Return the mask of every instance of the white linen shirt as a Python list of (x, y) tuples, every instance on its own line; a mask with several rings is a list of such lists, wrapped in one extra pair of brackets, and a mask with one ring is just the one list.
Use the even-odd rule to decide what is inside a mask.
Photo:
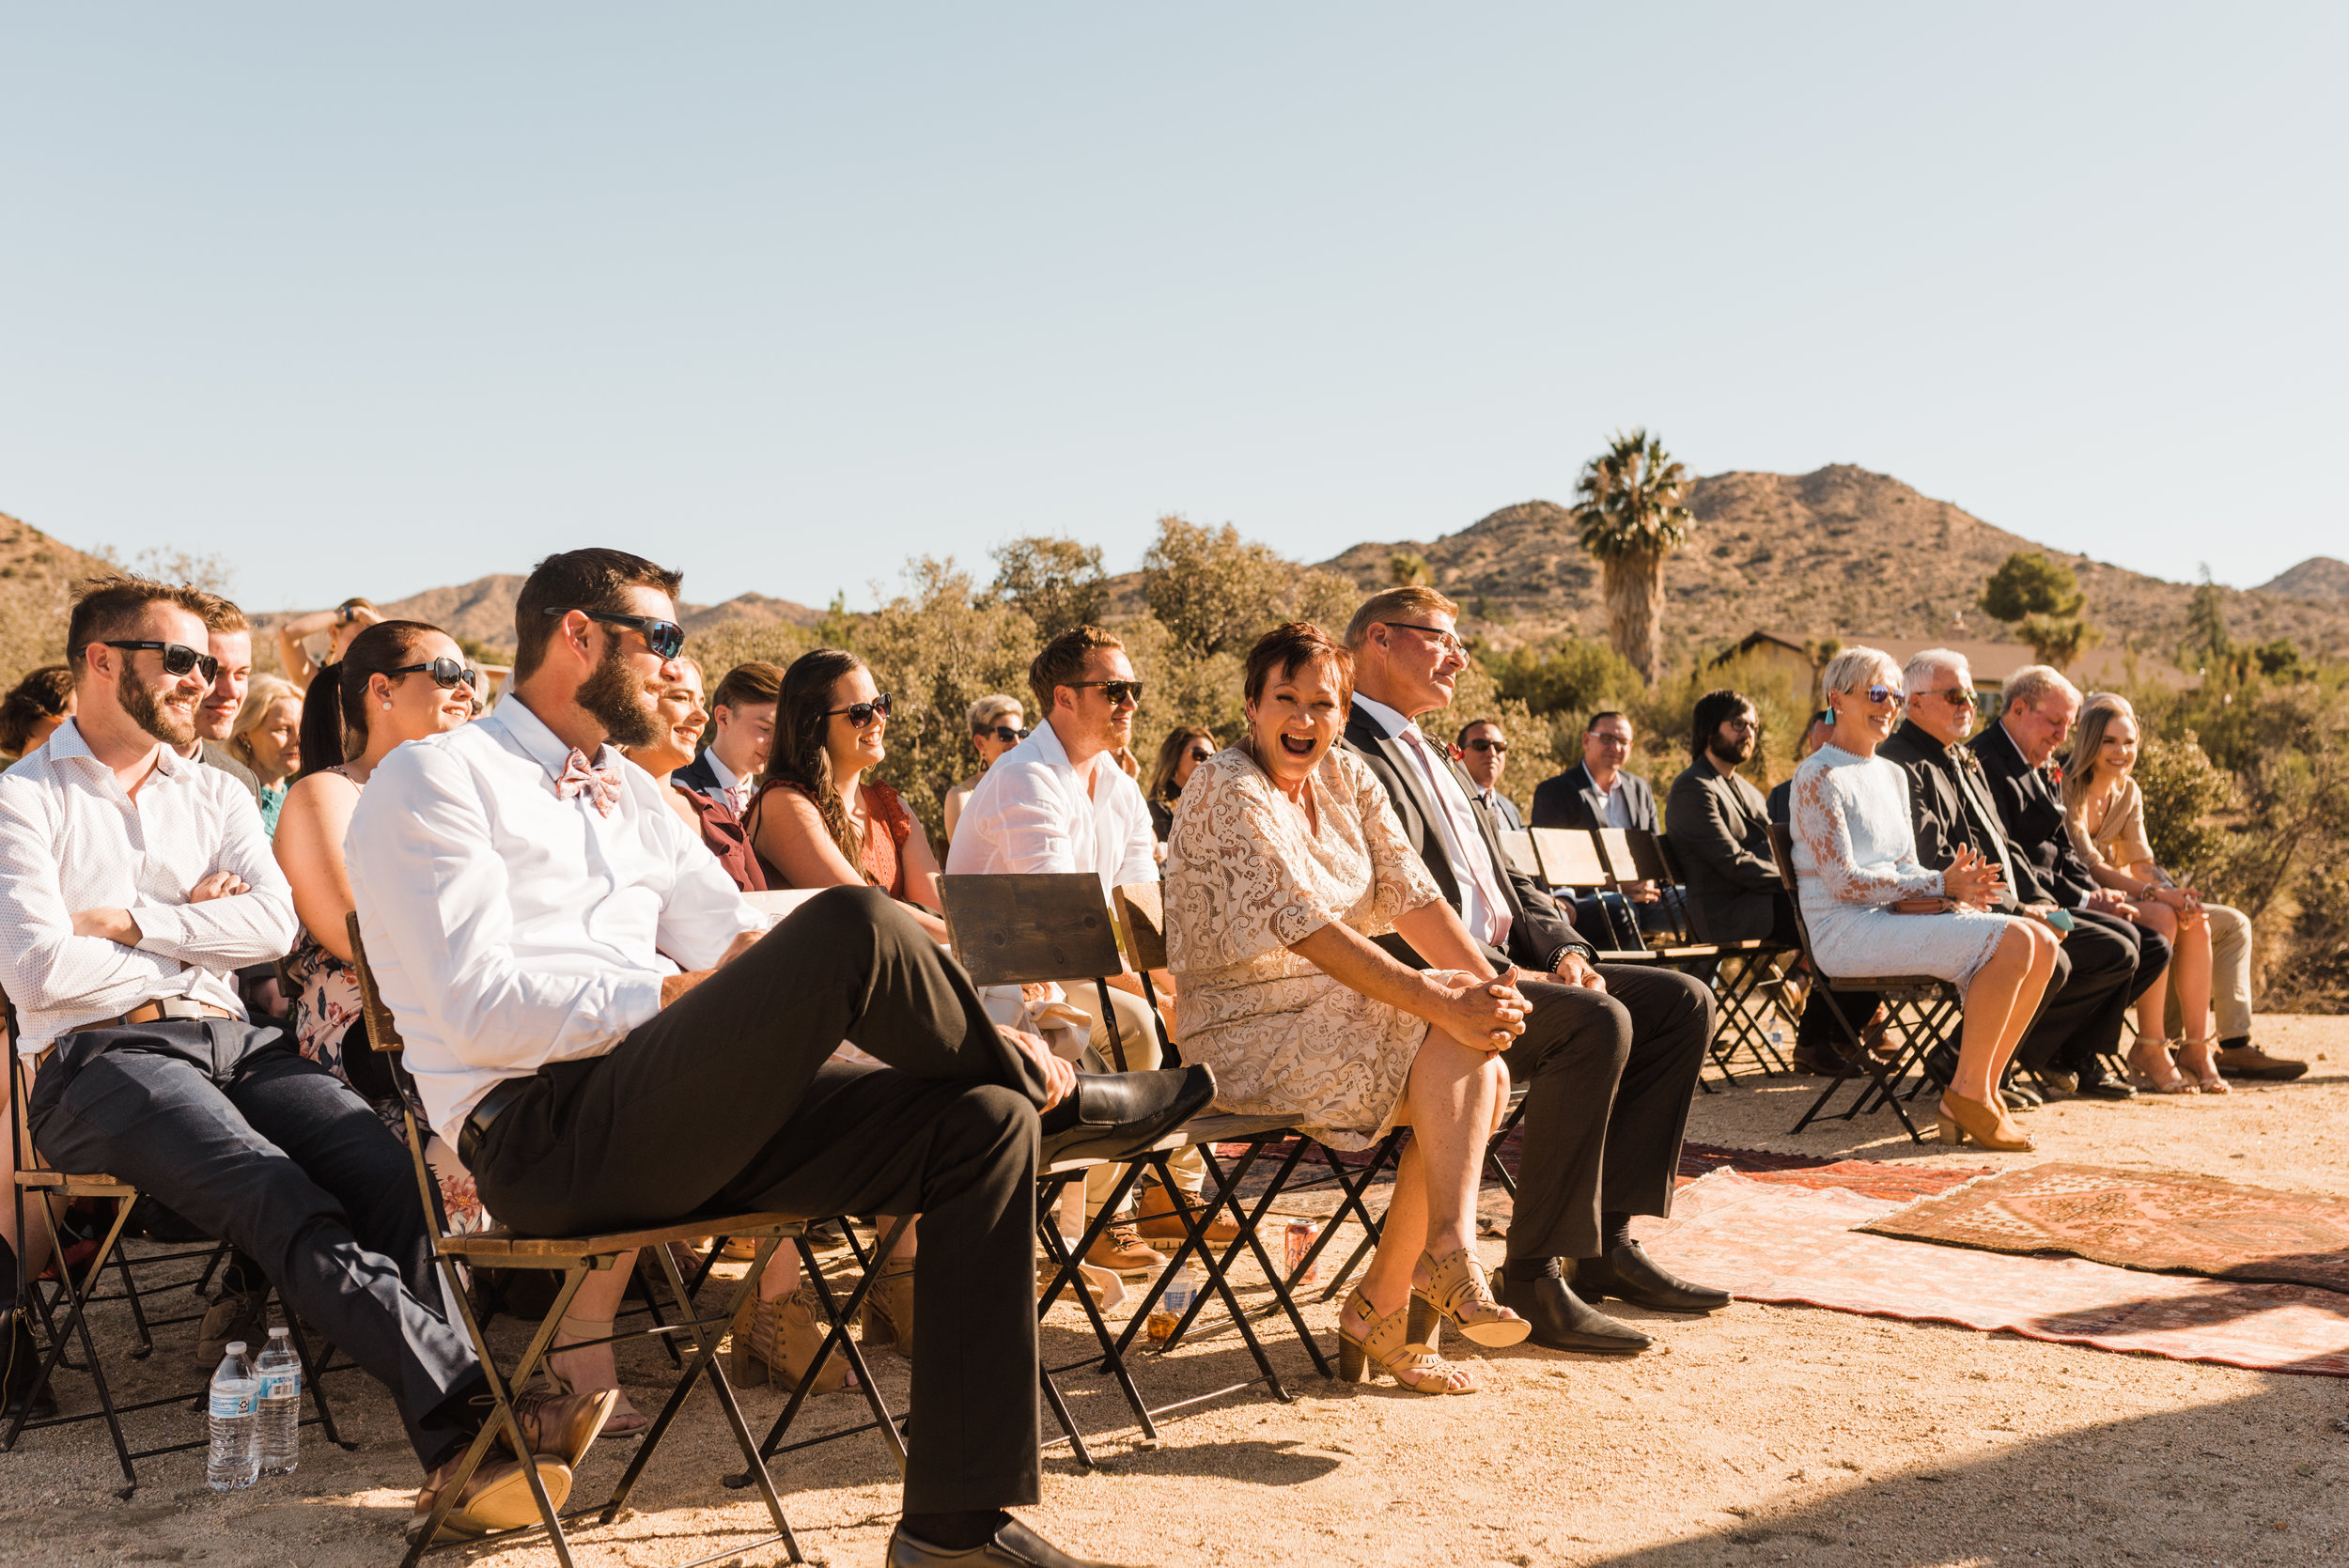
[(1114, 885), (1159, 880), (1155, 835), (1142, 789), (1107, 755), (1097, 757), (1090, 796), (1049, 721), (988, 768), (960, 813), (945, 869), (949, 875), (1093, 872), (1102, 879), (1105, 900)]
[[(224, 770), (184, 758), (158, 741), (149, 774), (132, 798), (69, 719), (41, 746), (0, 775), (0, 984), (19, 1009), (18, 1050), (32, 1055), (81, 1024), (123, 1014), (149, 1001), (184, 996), (243, 1018), (246, 1013), (229, 977), (238, 968), (271, 961), (291, 950), (297, 934), (291, 893), (249, 791)], [(136, 947), (70, 931), (75, 911), (127, 908), (142, 931)], [(249, 885), (249, 892), (190, 905), (187, 894), (196, 882), (218, 870), (231, 871)]]
[(495, 1083), (552, 1063), (600, 1055), (659, 1011), (661, 980), (682, 970), (711, 968), (739, 933), (766, 926), (703, 844), (660, 799), (663, 786), (605, 745), (592, 764), (617, 771), (622, 792), (607, 818), (585, 789), (564, 800), (555, 789), (571, 750), (513, 694), (477, 722), (396, 748), (372, 773), (354, 811), (343, 848), (371, 969), (405, 1039), (405, 1064), (418, 1085), (431, 1125), (452, 1147), (470, 1110)]
[(1514, 922), (1465, 791), (1451, 766), (1439, 766), (1435, 750), (1415, 724), (1397, 711), (1357, 691), (1352, 703), (1413, 756), (1435, 806), (1445, 849), (1461, 897), (1460, 919), (1469, 934), (1503, 950)]

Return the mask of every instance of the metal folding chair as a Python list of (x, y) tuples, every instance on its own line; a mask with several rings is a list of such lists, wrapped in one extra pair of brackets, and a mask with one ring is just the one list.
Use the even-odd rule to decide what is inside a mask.
[(1768, 1033), (1775, 1020), (1791, 1028), (1797, 1022), (1783, 1001), (1785, 977), (1780, 964), (1797, 950), (1763, 938), (1723, 942), (1703, 940), (1694, 932), (1677, 864), (1665, 839), (1646, 830), (1610, 830), (1598, 834), (1602, 857), (1625, 880), (1655, 882), (1663, 892), (1662, 903), (1675, 924), (1667, 951), (1688, 961), (1666, 958), (1707, 982), (1716, 993), (1718, 1026), (1708, 1048), (1712, 1065), (1729, 1081), (1735, 1081), (1734, 1059), (1740, 1048), (1747, 1050), (1766, 1077), (1792, 1070)]

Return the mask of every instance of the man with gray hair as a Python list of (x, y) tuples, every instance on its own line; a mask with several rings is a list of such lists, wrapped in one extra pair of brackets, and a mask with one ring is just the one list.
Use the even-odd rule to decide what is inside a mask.
[[(2171, 945), (2157, 933), (2133, 924), (2134, 906), (2096, 882), (2071, 844), (2057, 786), (2061, 777), (2051, 760), (2068, 735), (2081, 706), (2081, 693), (2061, 672), (2046, 665), (2027, 665), (2010, 675), (2000, 694), (2001, 715), (1968, 744), (1982, 766), (1983, 782), (2016, 866), (2028, 868), (2038, 890), (2079, 924), (2099, 926), (2127, 943), (2133, 962), (2124, 1000), (2130, 1003), (2167, 971)], [(2076, 1085), (2081, 1094), (2114, 1100), (2132, 1098), (2134, 1092), (2092, 1057), (2079, 1065)]]
[[(1970, 847), (2004, 873), (1999, 912), (2055, 923), (2056, 902), (2006, 839), (1978, 756), (1964, 744), (1973, 729), (1975, 695), (1968, 663), (1963, 655), (1938, 647), (1915, 654), (1903, 672), (1908, 705), (1904, 721), (1878, 751), (1908, 774), (1912, 820), (1920, 862), (1936, 869), (1947, 868), (1961, 848)], [(2117, 1048), (2138, 956), (2123, 937), (2095, 923), (2077, 920), (2062, 938), (2039, 1015), (2019, 1044), (2015, 1062), (2036, 1073), (2061, 1072), (2093, 1083), (2103, 1079), (2098, 1054)], [(2006, 1089), (2010, 1100), (2031, 1097), (2019, 1083)]]

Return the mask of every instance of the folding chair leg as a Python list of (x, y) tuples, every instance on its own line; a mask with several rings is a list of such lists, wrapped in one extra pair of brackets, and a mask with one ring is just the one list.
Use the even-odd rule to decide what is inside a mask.
[[(1101, 1355), (1060, 1370), (1072, 1370), (1098, 1358), (1121, 1389), (1146, 1438), (1155, 1442), (1160, 1435), (1097, 1306), (1077, 1275), (1078, 1263), (1116, 1219), (1119, 1210), (1145, 1167), (1145, 1162), (1128, 1162), (1120, 1177), (1072, 1250), (1068, 1248), (1050, 1217), (1057, 1206), (1057, 1199), (1076, 1178), (1057, 1188), (1052, 1203), (1040, 1207), (1039, 1239), (1055, 1265), (1055, 1275), (1036, 1306), (1039, 1325), (1070, 1281), (1078, 1281), (1076, 1296), (1091, 1325)], [(1052, 1369), (1043, 1369), (1046, 1385), (1051, 1387)], [(1079, 1438), (1074, 1427), (1068, 1428), (1072, 1443)]]
[[(783, 1439), (811, 1392), (815, 1373), (835, 1348), (847, 1358), (901, 1474), (906, 1467), (906, 1452), (896, 1418), (888, 1410), (857, 1343), (847, 1330), (879, 1276), (879, 1266), (867, 1266), (845, 1305), (836, 1302), (804, 1235), (796, 1238), (803, 1268), (831, 1321), (831, 1327), (801, 1379), (755, 1451), (762, 1462), (782, 1452)], [(911, 1216), (900, 1216), (885, 1235), (876, 1236), (873, 1258), (887, 1259)], [(741, 1489), (753, 1484), (748, 1470), (724, 1479), (728, 1489)]]
[[(137, 1347), (130, 1353), (132, 1358), (144, 1360), (151, 1355), (155, 1345), (145, 1312), (141, 1295), (132, 1278), (127, 1259), (118, 1247), (114, 1252), (112, 1262), (121, 1281), (138, 1343)], [(122, 1211), (120, 1219), (127, 1223), (128, 1212), (134, 1201), (116, 1200), (117, 1205)], [(86, 1277), (92, 1290), (96, 1287), (98, 1270), (92, 1269)]]
[[(631, 1271), (642, 1280), (645, 1289), (645, 1307), (657, 1330), (664, 1330), (655, 1336), (671, 1360), (673, 1368), (681, 1369), (684, 1363), (672, 1335), (664, 1332), (670, 1326), (661, 1309), (657, 1292), (660, 1277), (648, 1265), (643, 1250), (639, 1250)], [(666, 1255), (667, 1250), (665, 1245), (656, 1250)]]
[[(1260, 1234), (1261, 1223), (1302, 1154), (1301, 1139), (1252, 1211), (1241, 1207), (1237, 1188), (1266, 1144), (1255, 1139), (1227, 1180), (1209, 1147), (1201, 1144), (1202, 1157), (1218, 1182), (1218, 1200), (1193, 1221), (1185, 1216), (1186, 1239), (1175, 1255), (1176, 1264), (1194, 1249), (1270, 1389), (1285, 1404), (1291, 1397), (1266, 1356), (1228, 1282), (1228, 1272), (1243, 1245), (1250, 1248), (1319, 1373), (1329, 1377), (1329, 1364), (1314, 1334), (1294, 1304), (1292, 1283), (1266, 1251)], [(1214, 1255), (1206, 1232), (1217, 1210), (1228, 1206), (1239, 1234), (1218, 1261)], [(1203, 1292), (1181, 1315), (1168, 1339), (1167, 1349), (1178, 1345), (1207, 1299)], [(1139, 1312), (1118, 1342), (1122, 1352), (1143, 1321)], [(1156, 1300), (1156, 1292), (1145, 1302)]]
[[(342, 1439), (334, 1423), (323, 1386), (318, 1375), (318, 1367), (310, 1352), (297, 1315), (288, 1305), (285, 1313), (288, 1334), (302, 1365), (304, 1389), (311, 1397), (324, 1438), (348, 1452), (356, 1450), (358, 1443)], [(327, 1359), (332, 1360), (333, 1347), (329, 1344)]]
[(1349, 1184), (1342, 1173), (1345, 1168), (1331, 1152), (1332, 1177), (1346, 1195), (1325, 1227), (1324, 1242), (1351, 1209), (1364, 1228), (1363, 1238), (1324, 1288), (1319, 1298), (1325, 1302), (1333, 1298), (1358, 1266), (1366, 1260), (1380, 1239), (1381, 1226), (1370, 1214), (1362, 1196), (1381, 1172), (1397, 1163), (1404, 1128), (1395, 1130), (1378, 1145), (1361, 1180)]
[[(43, 1219), (52, 1242), (52, 1254), (58, 1262), (58, 1278), (69, 1307), (65, 1323), (53, 1330), (51, 1345), (30, 1391), (34, 1396), (49, 1384), (64, 1356), (69, 1333), (79, 1338), (126, 1483), (115, 1494), (125, 1501), (137, 1490), (137, 1477), (109, 1385), (86, 1320), (88, 1292), (73, 1284), (73, 1269), (65, 1263), (63, 1234), (55, 1214), (55, 1194), (44, 1190), (40, 1200)], [(116, 1216), (84, 1278), (93, 1283), (118, 1244), (128, 1218), (129, 1204), (117, 1204)], [(0, 1449), (11, 1449), (24, 1426), (30, 1407), (30, 1397), (12, 1421)]]

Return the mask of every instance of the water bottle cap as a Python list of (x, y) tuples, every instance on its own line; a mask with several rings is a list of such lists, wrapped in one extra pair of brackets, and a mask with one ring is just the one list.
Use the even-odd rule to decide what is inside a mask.
[(272, 1340), (285, 1339), (288, 1334), (288, 1329), (284, 1327), (273, 1327), (268, 1329), (268, 1337)]
[(244, 1354), (248, 1347), (246, 1342), (230, 1342), (226, 1347), (226, 1355), (234, 1357)]

